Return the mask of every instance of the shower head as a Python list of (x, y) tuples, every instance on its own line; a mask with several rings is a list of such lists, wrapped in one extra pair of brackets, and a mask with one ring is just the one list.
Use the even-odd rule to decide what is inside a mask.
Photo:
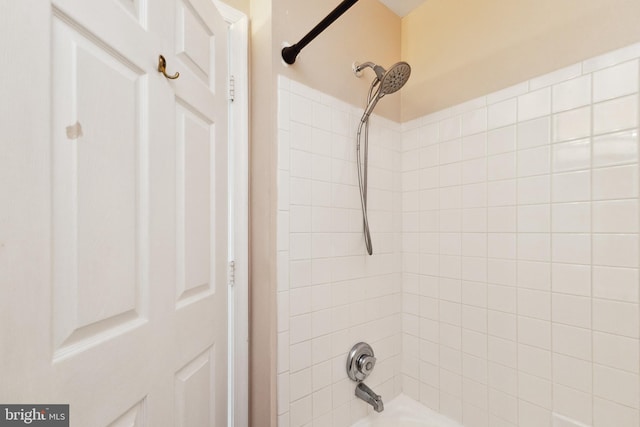
[(405, 62), (399, 62), (395, 64), (387, 71), (383, 67), (371, 62), (367, 62), (359, 65), (354, 65), (354, 71), (359, 78), (364, 68), (368, 67), (373, 69), (376, 74), (376, 79), (380, 84), (380, 90), (377, 96), (379, 98), (397, 91), (405, 85), (409, 78), (411, 73), (411, 68), (409, 64)]
[(361, 119), (362, 123), (366, 122), (380, 99), (386, 95), (394, 93), (403, 87), (409, 79), (411, 72), (411, 68), (409, 64), (405, 62), (399, 62), (395, 64), (388, 70), (378, 65), (371, 62), (366, 62), (362, 64), (353, 64), (353, 70), (357, 77), (360, 77), (364, 68), (372, 68), (376, 74), (376, 77), (372, 83), (369, 94), (368, 104)]

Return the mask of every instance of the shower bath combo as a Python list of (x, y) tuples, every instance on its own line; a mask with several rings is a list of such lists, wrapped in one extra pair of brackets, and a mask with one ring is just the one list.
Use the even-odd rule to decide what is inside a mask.
[[(411, 75), (411, 68), (407, 62), (399, 62), (395, 64), (388, 70), (372, 62), (366, 62), (361, 64), (353, 63), (353, 71), (357, 77), (361, 77), (365, 68), (370, 68), (375, 72), (375, 77), (370, 86), (367, 98), (367, 103), (359, 123), (356, 140), (357, 167), (363, 222), (364, 235), (366, 248), (369, 255), (373, 255), (373, 249), (368, 219), (367, 204), (368, 146), (369, 118), (377, 104), (384, 96), (395, 93), (405, 85)], [(381, 412), (385, 409), (382, 398), (363, 382), (373, 370), (376, 363), (376, 358), (370, 345), (364, 342), (360, 342), (353, 346), (347, 357), (347, 363), (346, 367), (349, 378), (357, 383), (355, 390), (355, 396), (371, 405), (376, 412)], [(283, 61), (289, 65), (294, 64), (298, 55), (302, 49), (359, 0), (343, 0), (336, 8), (297, 43), (283, 48), (281, 54)]]

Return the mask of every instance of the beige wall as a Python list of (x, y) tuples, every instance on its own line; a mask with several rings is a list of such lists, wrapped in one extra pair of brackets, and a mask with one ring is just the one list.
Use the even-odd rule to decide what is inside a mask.
[(224, 2), (225, 3), (239, 10), (247, 15), (249, 15), (250, 9), (250, 0), (223, 0)]
[(640, 40), (640, 2), (636, 0), (456, 0), (430, 0), (402, 19), (402, 58), (413, 66), (412, 78), (402, 92), (402, 120), (408, 120), (511, 85), (596, 55)]
[[(257, 427), (276, 426), (276, 231), (277, 187), (276, 182), (277, 124), (277, 75), (281, 74), (352, 104), (363, 104), (373, 75), (369, 71), (362, 80), (355, 78), (350, 68), (353, 61), (376, 61), (385, 67), (399, 60), (400, 32), (400, 19), (376, 0), (362, 0), (304, 49), (294, 66), (286, 66), (281, 59), (280, 52), (284, 41), (295, 43), (332, 10), (340, 2), (324, 0), (249, 0), (251, 27), (251, 77), (250, 226), (251, 243), (250, 256), (250, 425)], [(389, 96), (376, 109), (377, 113), (398, 121), (400, 115), (400, 96)]]
[[(326, 30), (309, 44), (300, 54), (295, 64), (288, 66), (281, 60), (280, 53), (283, 42), (296, 43), (338, 5), (340, 1), (316, 0), (274, 0), (273, 27), (274, 46), (273, 55), (279, 59), (275, 65), (275, 72), (278, 73), (354, 105), (363, 105), (374, 73), (370, 70), (366, 71), (362, 78), (356, 78), (352, 70), (353, 62), (373, 61), (386, 68), (400, 60), (400, 18), (376, 0), (360, 0)], [(397, 121), (400, 119), (400, 96), (389, 96), (376, 107), (376, 113)]]

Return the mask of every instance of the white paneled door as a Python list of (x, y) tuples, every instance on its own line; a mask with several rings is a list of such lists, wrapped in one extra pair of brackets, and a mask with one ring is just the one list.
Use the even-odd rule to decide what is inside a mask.
[[(0, 94), (2, 110), (0, 244), (0, 403), (45, 404), (70, 404), (70, 425), (81, 427), (105, 426), (196, 427), (227, 425), (227, 250), (228, 244), (227, 27), (211, 0), (104, 0), (2, 1), (0, 66), (12, 68), (15, 78), (3, 74)], [(166, 59), (167, 75), (180, 74), (171, 80), (156, 70), (160, 54)]]

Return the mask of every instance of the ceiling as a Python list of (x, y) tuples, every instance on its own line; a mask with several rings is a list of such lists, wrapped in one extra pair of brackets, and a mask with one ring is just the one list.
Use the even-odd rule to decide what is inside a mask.
[(427, 0), (378, 0), (385, 5), (399, 16), (403, 17), (426, 1)]

